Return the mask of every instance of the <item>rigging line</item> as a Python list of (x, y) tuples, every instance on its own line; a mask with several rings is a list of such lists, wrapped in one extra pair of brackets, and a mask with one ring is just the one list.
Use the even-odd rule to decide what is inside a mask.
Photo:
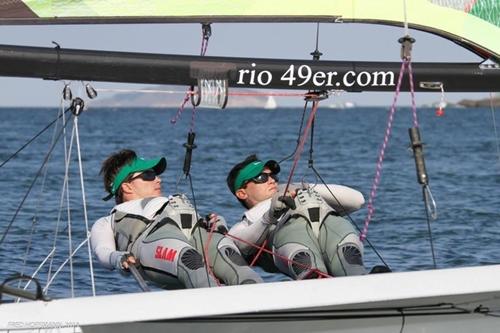
[(315, 50), (318, 51), (319, 43), (319, 37), (320, 27), (320, 23), (318, 22), (317, 21), (316, 37), (316, 46)]
[[(189, 100), (194, 94), (194, 87), (192, 86), (185, 92), (185, 96), (174, 118), (170, 119), (171, 124), (175, 124), (179, 120), (181, 115), (184, 110), (186, 104)], [(211, 29), (210, 24), (202, 24), (202, 38), (200, 54), (202, 56), (204, 56), (207, 50), (208, 46), (208, 41), (211, 35)], [(194, 115), (196, 106), (193, 101), (192, 106), (192, 114), (191, 127), (190, 132), (194, 132)]]
[[(35, 216), (34, 216), (32, 220), (31, 228), (30, 231), (23, 260), (22, 265), (21, 271), (21, 275), (24, 275), (26, 267), (27, 260), (31, 249), (32, 241), (37, 222), (37, 220)], [(17, 287), (20, 288), (22, 281), (20, 280)]]
[(410, 92), (411, 96), (412, 107), (413, 125), (414, 127), (418, 128), (419, 126), (417, 114), (416, 100), (415, 96), (414, 83), (412, 67), (411, 62), (411, 58), (407, 60), (407, 67), (409, 75)]
[(288, 178), (284, 193), (287, 193), (290, 184), (301, 154), (307, 137), (308, 132), (311, 127), (312, 123), (314, 119), (318, 108), (319, 102), (317, 101), (313, 101), (312, 109), (307, 123), (302, 134), (302, 136), (299, 144), (296, 151), (293, 164)]
[[(312, 126), (312, 132), (314, 129), (314, 116), (316, 112), (317, 108), (319, 102), (313, 99), (318, 96), (318, 94), (310, 91), (305, 95), (310, 95), (305, 98), (305, 103), (300, 126), (298, 134), (297, 143), (295, 149), (290, 156), (288, 156), (280, 161), (279, 163), (289, 158), (295, 154), (296, 155), (298, 153), (298, 149), (302, 150), (305, 142), (305, 137), (307, 134), (307, 126), (304, 132), (304, 136), (302, 146), (300, 142), (300, 137), (304, 121), (305, 113), (310, 99), (314, 100), (313, 103), (310, 120), (311, 122), (308, 121), (308, 126)], [(316, 31), (316, 46), (314, 51), (310, 53), (313, 57), (313, 60), (319, 60), (322, 54), (319, 50), (319, 36), (320, 28), (319, 22), (317, 22)], [(284, 193), (286, 193), (290, 184), (294, 170), (298, 161), (297, 158), (294, 162)], [(311, 137), (311, 141), (312, 141), (313, 135), (312, 133)], [(312, 148), (312, 142), (311, 143), (311, 150)]]
[[(436, 259), (434, 247), (434, 244), (431, 227), (431, 218), (435, 220), (437, 218), (436, 205), (429, 186), (427, 182), (425, 182), (422, 187), (422, 192), (426, 214), (426, 220), (427, 224), (430, 243), (431, 251), (433, 262), (433, 268), (437, 269)], [(411, 53), (409, 53), (409, 56), (402, 61), (407, 61), (407, 68), (409, 76), (410, 91), (411, 95), (412, 104), (413, 126), (415, 128), (418, 130), (419, 126), (418, 122), (416, 105), (414, 87), (413, 72), (411, 62)], [(443, 88), (441, 83), (441, 89), (443, 94)], [(422, 158), (422, 164), (423, 162), (423, 155)], [(415, 153), (415, 149), (414, 147), (414, 155)], [(417, 168), (418, 173), (418, 165)]]
[[(186, 92), (185, 91), (163, 90), (137, 89), (116, 89), (94, 88), (98, 92), (105, 92), (126, 93), (130, 92), (158, 94), (184, 94), (197, 95), (197, 92), (190, 91)], [(309, 94), (288, 92), (276, 92), (272, 91), (270, 92), (228, 92), (227, 95), (230, 96), (264, 96), (287, 97), (312, 97), (317, 95)]]
[[(346, 211), (346, 210), (340, 201), (334, 194), (333, 192), (325, 181), (319, 173), (315, 168), (316, 167), (312, 166), (312, 169), (315, 174), (326, 187), (331, 196), (334, 198), (337, 203), (342, 209), (345, 214), (343, 217), (347, 217), (358, 231), (359, 232), (361, 233), (362, 231), (359, 226), (358, 226), (350, 215)], [(375, 253), (377, 256), (386, 267), (391, 268), (388, 264), (377, 249), (370, 241), (366, 236), (365, 240)]]
[(209, 23), (205, 23), (203, 24), (202, 25), (202, 43), (201, 48), (200, 55), (203, 56), (205, 55), (208, 47), (208, 43), (212, 33), (211, 28), (211, 24)]
[(104, 88), (96, 88), (94, 89), (98, 92), (105, 92), (126, 93), (134, 92), (143, 93), (149, 93), (156, 94), (154, 93), (163, 94), (183, 94), (187, 93), (184, 91), (164, 90), (144, 89), (124, 89)]
[[(313, 161), (314, 163), (313, 156), (313, 151), (314, 143), (313, 145), (314, 133), (314, 121), (313, 121), (311, 129), (310, 149), (309, 153), (310, 153), (309, 163), (309, 168), (312, 169), (317, 178), (324, 184), (330, 194), (341, 208), (344, 215), (348, 217), (348, 218), (358, 231), (358, 232), (362, 233), (360, 229), (349, 214), (340, 201), (333, 193), (328, 185), (314, 166)], [(366, 238), (366, 240), (370, 247), (371, 247), (378, 257), (386, 267), (390, 268), (381, 255), (372, 243)]]
[[(81, 150), (79, 137), (78, 122), (78, 115), (74, 119), (74, 127), (76, 130), (76, 138), (78, 162), (79, 166), (80, 180), (82, 199), (83, 208), (85, 225), (86, 230), (87, 238), (90, 237), (89, 225), (88, 220), (86, 198), (85, 193), (85, 189), (83, 175), (83, 166), (81, 156)], [(91, 247), (89, 242), (87, 242), (90, 276), (91, 274), (91, 279), (92, 291), (94, 297), (95, 295), (95, 284), (93, 268)]]
[(80, 248), (88, 242), (89, 238), (88, 236), (87, 238), (82, 241), (75, 249), (71, 254), (58, 268), (55, 272), (51, 279), (47, 283), (43, 290), (44, 293), (46, 293), (51, 284), (54, 280), (55, 278), (62, 269), (67, 263), (69, 260), (69, 258), (73, 258), (73, 257)]
[(56, 141), (49, 150), (49, 151), (45, 157), (41, 167), (40, 167), (35, 176), (28, 189), (16, 211), (13, 217), (7, 226), (0, 240), (0, 246), (2, 245), (5, 239), (7, 234), (20, 211), (24, 203), (31, 191), (36, 181), (40, 175), (42, 170), (44, 166), (47, 162), (52, 152), (63, 131), (62, 130), (58, 133)]
[[(207, 263), (206, 264), (210, 271), (211, 276), (214, 278), (218, 286), (220, 286), (220, 282), (215, 275), (214, 271), (209, 267), (210, 263), (208, 262), (209, 256), (209, 246), (212, 240), (213, 234), (215, 230), (216, 226), (216, 222), (215, 224), (214, 222), (208, 231), (207, 242), (205, 246), (204, 247), (202, 242), (204, 254), (207, 259)], [(198, 228), (200, 239), (201, 241), (201, 227)]]
[[(68, 184), (69, 178), (69, 166), (71, 155), (72, 148), (74, 140), (74, 128), (71, 134), (69, 146), (66, 154), (66, 148), (65, 151), (65, 170), (63, 182), (63, 187), (61, 192), (60, 201), (57, 220), (56, 221), (56, 226), (54, 232), (54, 236), (52, 248), (55, 250), (57, 247), (57, 239), (59, 235), (59, 226), (61, 221), (64, 202), (64, 196), (66, 192), (67, 201), (66, 203), (68, 218), (68, 240), (69, 254), (71, 253), (72, 249), (71, 228), (69, 202), (69, 188)], [(51, 277), (52, 271), (53, 256), (49, 263), (48, 271), (47, 276), (47, 284)], [(65, 117), (63, 117), (64, 133), (64, 140), (66, 135), (65, 128), (66, 124)], [(70, 264), (72, 264), (72, 259), (70, 259)]]
[(227, 95), (230, 96), (263, 96), (284, 97), (317, 97), (317, 94), (307, 93), (296, 93), (288, 92), (290, 93), (280, 92), (276, 92), (270, 91), (272, 92), (228, 92)]
[(489, 101), (492, 118), (493, 125), (495, 137), (496, 146), (498, 161), (498, 166), (500, 169), (500, 146), (497, 128), (496, 123), (495, 113), (495, 109), (493, 103), (493, 95), (490, 91), (489, 95), (490, 97), (490, 101)]
[(425, 187), (425, 191), (426, 195), (424, 198), (425, 203), (425, 207), (428, 212), (430, 212), (430, 216), (432, 220), (436, 220), (437, 218), (437, 206), (432, 194), (429, 183)]
[[(428, 231), (430, 244), (432, 257), (433, 261), (433, 265), (434, 269), (437, 269), (436, 259), (434, 247), (434, 243), (432, 233), (430, 217), (429, 210), (427, 209), (426, 210), (426, 214)], [(426, 203), (426, 208), (427, 208), (427, 203), (429, 199), (427, 195), (426, 187), (425, 184), (422, 188), (424, 200)]]
[(383, 163), (385, 152), (392, 129), (392, 125), (396, 109), (396, 105), (399, 94), (403, 76), (406, 66), (406, 60), (402, 61), (397, 84), (396, 89), (391, 107), (389, 114), (384, 137), (383, 142), (380, 149), (376, 169), (375, 176), (373, 181), (367, 206), (368, 210), (368, 213), (364, 223), (364, 227), (362, 232), (360, 236), (360, 240), (363, 241), (367, 237), (368, 227), (374, 213), (374, 202), (379, 182), (380, 182)]
[[(311, 128), (310, 141), (309, 158), (308, 163), (308, 167), (313, 170), (314, 173), (315, 171), (317, 178), (319, 175), (319, 174), (314, 167), (314, 161), (313, 157), (314, 147), (314, 135), (315, 121), (313, 120)], [(316, 178), (316, 182), (317, 184), (317, 180)], [(329, 189), (327, 185), (328, 191)]]
[[(51, 256), (52, 256), (55, 251), (55, 249), (52, 249), (51, 253), (50, 251), (49, 253), (39, 265), (35, 271), (34, 271), (30, 277), (33, 278), (38, 274), (41, 269), (50, 257)], [(29, 286), (31, 284), (32, 280), (29, 280), (23, 288), (23, 290), (26, 290)], [(19, 302), (19, 298), (18, 297), (17, 302)]]
[(300, 137), (302, 130), (304, 122), (306, 110), (307, 110), (308, 103), (307, 99), (304, 104), (304, 106), (300, 123), (300, 126), (297, 135), (296, 145), (292, 153), (288, 155), (279, 161), (278, 164), (280, 164), (285, 161), (289, 159), (294, 156), (300, 143)]
[[(67, 231), (68, 235), (68, 255), (70, 255), (73, 247), (72, 235), (71, 220), (70, 206), (69, 183), (69, 168), (72, 146), (74, 135), (72, 129), (71, 144), (68, 148), (66, 129), (64, 129), (63, 139), (65, 174), (63, 182), (63, 189), (61, 195), (61, 203), (59, 211), (59, 214), (62, 214), (62, 202), (65, 191), (66, 195), (66, 203), (67, 219), (68, 229)], [(70, 257), (70, 277), (71, 289), (72, 297), (74, 297), (74, 292), (73, 261)], [(65, 124), (67, 119), (63, 115), (63, 124)], [(61, 215), (58, 216), (59, 220)], [(66, 188), (66, 191), (63, 190)]]
[(186, 103), (189, 101), (190, 97), (191, 94), (188, 92), (191, 92), (191, 90), (187, 90), (189, 91), (185, 93), (185, 96), (182, 102), (180, 107), (178, 109), (176, 114), (170, 121), (171, 124), (176, 124), (176, 123), (180, 118), (181, 115), (184, 110)]
[(189, 133), (194, 133), (195, 119), (196, 110), (196, 106), (192, 105), (192, 110), (191, 117), (190, 128)]
[(409, 34), (408, 24), (407, 15), (407, 7), (406, 0), (403, 0), (404, 16), (404, 32), (405, 36), (408, 36)]
[[(33, 137), (29, 140), (14, 153), (4, 161), (0, 164), (0, 168), (2, 167), (19, 153), (37, 138), (42, 134), (60, 118), (63, 117), (61, 113), (56, 119), (51, 122)], [(70, 106), (63, 112), (65, 113), (71, 110)]]
[[(48, 172), (48, 167), (44, 167), (43, 176), (40, 189), (38, 198), (36, 202), (35, 208), (35, 212), (32, 220), (32, 224), (29, 235), (25, 253), (22, 264), (21, 275), (24, 275), (25, 270), (28, 257), (30, 252), (31, 252), (31, 248), (33, 237), (36, 227), (38, 220), (37, 216), (40, 205), (41, 199), (43, 195)], [(49, 147), (54, 143), (57, 130), (57, 123), (55, 124), (51, 140)], [(62, 114), (64, 111), (64, 101), (62, 97), (61, 99), (60, 106), (60, 110), (57, 114)], [(23, 281), (19, 280), (18, 289)]]
[[(210, 266), (209, 258), (208, 256), (208, 252), (202, 251), (203, 253), (203, 257), (205, 265), (205, 269), (207, 277), (207, 281), (210, 287), (210, 282), (209, 276), (212, 276), (215, 280), (218, 286), (220, 284), (218, 280), (215, 276)], [(195, 212), (195, 218), (198, 219), (198, 213), (195, 194), (191, 175), (190, 173), (187, 173), (187, 178), (189, 179), (189, 183), (192, 196), (193, 200), (193, 205)], [(201, 227), (198, 227), (198, 236), (199, 236), (202, 249), (206, 249), (205, 248), (203, 240), (201, 233)], [(207, 249), (208, 247), (209, 243), (208, 245), (207, 243)]]
[[(210, 23), (206, 23), (202, 24), (202, 40), (201, 47), (200, 56), (205, 56), (206, 52), (207, 52), (209, 40), (211, 36), (212, 32)], [(195, 103), (192, 103), (192, 111), (190, 127), (189, 133), (194, 133), (195, 121), (196, 107)], [(189, 87), (191, 88), (186, 93), (186, 97), (193, 94), (193, 87)]]

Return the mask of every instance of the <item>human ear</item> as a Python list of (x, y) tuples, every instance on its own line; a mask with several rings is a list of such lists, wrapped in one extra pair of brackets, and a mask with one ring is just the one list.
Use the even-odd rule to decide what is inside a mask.
[(248, 197), (248, 195), (245, 189), (238, 189), (235, 193), (236, 197), (241, 200), (246, 200)]
[(125, 182), (121, 184), (122, 193), (127, 194), (129, 194), (133, 192), (133, 189), (131, 184), (127, 182)]

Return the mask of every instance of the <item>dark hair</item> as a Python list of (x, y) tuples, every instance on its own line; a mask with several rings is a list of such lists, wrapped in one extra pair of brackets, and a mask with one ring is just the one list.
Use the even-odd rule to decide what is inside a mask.
[[(226, 181), (229, 188), (231, 192), (235, 195), (234, 184), (235, 186), (235, 181), (238, 175), (238, 174), (244, 167), (253, 162), (259, 160), (256, 154), (253, 154), (246, 157), (245, 160), (235, 165), (230, 171), (227, 177)], [(245, 207), (248, 208), (244, 201), (238, 198), (239, 202)]]
[[(111, 194), (114, 179), (122, 167), (128, 164), (132, 161), (137, 157), (136, 153), (132, 150), (124, 149), (120, 151), (109, 156), (102, 164), (100, 172), (103, 176), (104, 189)], [(117, 204), (121, 203), (123, 201), (121, 188), (119, 188), (115, 195), (115, 200)]]

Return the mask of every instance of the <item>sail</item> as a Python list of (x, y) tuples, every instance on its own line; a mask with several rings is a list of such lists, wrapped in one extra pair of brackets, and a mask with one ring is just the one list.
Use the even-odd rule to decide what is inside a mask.
[(405, 21), (412, 28), (436, 34), (454, 41), (486, 58), (500, 59), (500, 5), (498, 0), (406, 0), (406, 11), (404, 0), (316, 0), (300, 1), (278, 0), (183, 0), (175, 1), (153, 0), (146, 1), (140, 0), (45, 0), (5, 0), (0, 3), (0, 24), (41, 24), (128, 23), (193, 22), (203, 23), (222, 22), (318, 22), (347, 23), (369, 23), (402, 26)]

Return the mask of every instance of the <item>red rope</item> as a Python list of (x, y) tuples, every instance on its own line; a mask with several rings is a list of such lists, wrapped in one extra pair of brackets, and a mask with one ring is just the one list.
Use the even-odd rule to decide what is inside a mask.
[(392, 125), (396, 109), (396, 104), (400, 93), (400, 89), (405, 70), (408, 69), (411, 98), (412, 104), (413, 126), (418, 128), (418, 122), (414, 90), (413, 76), (411, 64), (411, 60), (406, 58), (402, 61), (397, 84), (387, 123), (385, 134), (382, 145), (379, 152), (375, 175), (373, 182), (367, 207), (368, 209), (368, 213), (365, 220), (363, 230), (359, 237), (362, 242), (366, 238), (369, 224), (374, 214), (374, 202), (378, 186), (380, 182), (385, 153), (392, 130)]
[(267, 244), (267, 238), (262, 244), (259, 248), (258, 246), (259, 251), (257, 253), (254, 257), (251, 263), (250, 262), (250, 267), (253, 267), (262, 253), (265, 248), (265, 247)]
[[(316, 97), (317, 95), (316, 94), (302, 93), (297, 93), (289, 92), (291, 93), (283, 92), (276, 92), (272, 91), (274, 92), (228, 92), (228, 96), (265, 96), (286, 97), (303, 97), (307, 98), (312, 97)], [(198, 95), (197, 91), (192, 91), (190, 90), (185, 93), (189, 95), (189, 96), (194, 95)], [(216, 94), (215, 92), (214, 95)]]
[(176, 124), (176, 123), (180, 118), (181, 115), (184, 110), (186, 104), (189, 100), (191, 93), (190, 95), (190, 91), (188, 91), (185, 96), (181, 105), (178, 109), (176, 115), (170, 120), (171, 124)]
[(229, 92), (228, 95), (233, 96), (271, 96), (292, 97), (310, 97), (317, 96), (312, 94), (296, 93), (289, 93), (269, 92)]
[(205, 263), (208, 271), (211, 276), (213, 277), (219, 287), (221, 285), (220, 282), (213, 271), (210, 265), (209, 258), (209, 246), (212, 240), (213, 233), (215, 229), (216, 223), (213, 223), (208, 234), (207, 241), (204, 247), (204, 251)]
[(291, 263), (308, 270), (311, 272), (306, 275), (306, 277), (313, 273), (317, 273), (319, 277), (327, 278), (334, 277), (315, 268), (313, 268), (309, 265), (304, 264), (302, 263), (296, 262), (286, 257), (274, 252), (267, 249), (263, 246), (259, 246), (257, 245), (242, 239), (236, 236), (226, 233), (225, 236), (227, 236), (233, 239), (258, 249), (262, 251), (272, 255), (286, 262)]
[(302, 153), (306, 138), (307, 138), (308, 132), (311, 127), (317, 111), (319, 103), (318, 101), (314, 101), (313, 104), (311, 112), (306, 126), (303, 131), (299, 144), (295, 153), (294, 160), (288, 179), (286, 187), (284, 193), (287, 193), (290, 184), (301, 154)]

